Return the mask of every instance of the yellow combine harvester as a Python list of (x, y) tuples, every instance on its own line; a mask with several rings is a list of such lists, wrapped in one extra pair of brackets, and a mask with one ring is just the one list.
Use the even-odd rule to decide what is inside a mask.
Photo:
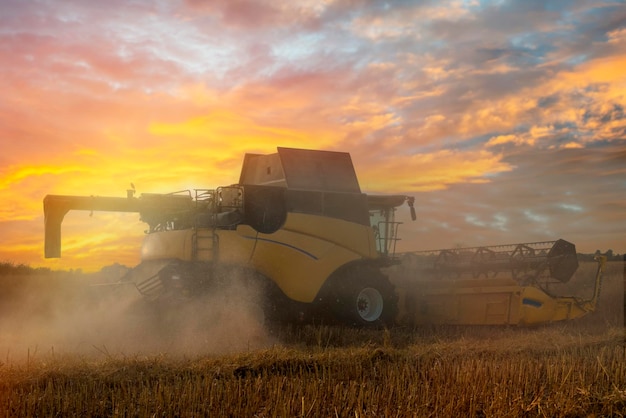
[[(143, 194), (137, 198), (131, 190), (124, 198), (49, 195), (44, 198), (45, 230), (45, 257), (61, 257), (61, 223), (67, 212), (73, 210), (136, 212), (149, 227), (141, 249), (141, 263), (123, 279), (133, 283), (142, 294), (157, 304), (198, 296), (203, 293), (217, 291), (221, 285), (237, 276), (260, 286), (266, 315), (271, 319), (286, 321), (327, 321), (362, 326), (404, 323), (527, 324), (574, 318), (595, 309), (601, 273), (599, 268), (594, 298), (589, 301), (551, 296), (544, 286), (551, 280), (568, 281), (578, 266), (574, 246), (560, 239), (549, 250), (522, 243), (518, 253), (510, 253), (507, 262), (503, 252), (488, 247), (404, 255), (403, 262), (394, 254), (400, 223), (395, 221), (395, 210), (406, 203), (415, 221), (414, 197), (402, 195), (370, 195), (362, 194), (349, 153), (279, 148), (277, 153), (267, 155), (245, 154), (239, 183), (222, 187), (164, 194)], [(521, 283), (519, 278), (531, 279), (530, 270), (535, 271), (534, 282)], [(478, 255), (471, 260), (466, 257), (472, 251)], [(509, 278), (498, 277), (508, 272)]]

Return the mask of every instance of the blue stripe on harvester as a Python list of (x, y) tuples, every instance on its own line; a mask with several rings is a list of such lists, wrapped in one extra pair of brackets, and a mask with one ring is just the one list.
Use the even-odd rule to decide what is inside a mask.
[(241, 236), (244, 238), (251, 239), (255, 239), (284, 246), (295, 250), (315, 260), (318, 260), (318, 257), (302, 249), (292, 245), (282, 242), (265, 238), (261, 238), (248, 236)]
[(522, 303), (522, 304), (527, 305), (528, 305), (539, 308), (544, 304), (540, 301), (536, 300), (527, 298), (523, 298)]

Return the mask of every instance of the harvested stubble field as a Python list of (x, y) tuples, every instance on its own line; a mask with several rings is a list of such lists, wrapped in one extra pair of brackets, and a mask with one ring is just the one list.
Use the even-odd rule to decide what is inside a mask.
[[(626, 357), (623, 327), (623, 268), (621, 263), (609, 264), (597, 313), (578, 321), (531, 328), (503, 327), (423, 327), (415, 329), (361, 330), (326, 327), (281, 328), (260, 337), (256, 329), (245, 345), (231, 339), (229, 347), (212, 344), (211, 349), (180, 352), (159, 349), (129, 351), (97, 342), (93, 345), (83, 344), (81, 352), (63, 351), (45, 341), (26, 347), (19, 358), (8, 353), (0, 365), (0, 416), (214, 416), (260, 417), (325, 416), (496, 416), (500, 417), (537, 416), (622, 416), (626, 414)], [(174, 337), (186, 341), (186, 336), (167, 334)]]

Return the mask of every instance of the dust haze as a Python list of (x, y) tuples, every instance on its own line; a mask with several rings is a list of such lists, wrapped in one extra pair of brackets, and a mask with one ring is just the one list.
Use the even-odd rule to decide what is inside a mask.
[(256, 302), (259, 295), (258, 290), (234, 276), (221, 291), (166, 306), (147, 302), (132, 284), (112, 285), (118, 278), (99, 273), (95, 275), (67, 275), (50, 277), (17, 276), (0, 279), (7, 282), (2, 287), (8, 290), (0, 298), (0, 362), (20, 362), (48, 356), (77, 355), (89, 358), (147, 355), (160, 355), (188, 357), (252, 350), (274, 345), (275, 341), (265, 329), (262, 310)]

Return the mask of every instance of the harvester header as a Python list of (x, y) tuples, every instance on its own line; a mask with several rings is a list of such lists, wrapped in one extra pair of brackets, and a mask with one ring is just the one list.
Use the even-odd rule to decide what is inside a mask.
[(575, 246), (567, 241), (561, 239), (554, 241), (549, 241), (503, 245), (412, 252), (404, 254), (406, 261), (416, 270), (416, 274), (429, 276), (435, 279), (443, 279), (493, 277), (504, 274), (509, 275), (520, 284), (524, 285), (554, 280), (564, 283), (569, 281), (579, 267)]

